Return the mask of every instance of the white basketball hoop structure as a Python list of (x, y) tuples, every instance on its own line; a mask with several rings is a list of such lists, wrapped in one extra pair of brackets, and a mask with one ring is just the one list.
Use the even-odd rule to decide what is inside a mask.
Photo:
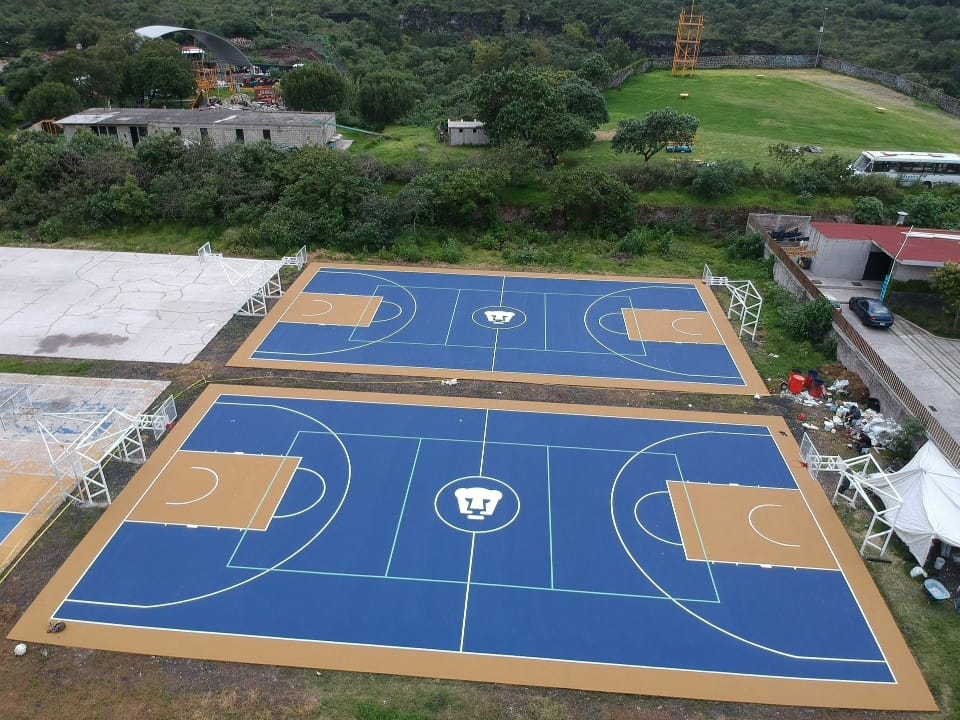
[(198, 256), (201, 262), (211, 261), (219, 263), (241, 304), (235, 314), (247, 316), (266, 316), (268, 299), (279, 298), (283, 293), (280, 275), (281, 267), (295, 267), (299, 272), (306, 263), (306, 246), (301, 247), (295, 255), (283, 257), (280, 261), (261, 261), (252, 266), (247, 263), (242, 264), (231, 264), (220, 252), (213, 252), (209, 242), (198, 248)]
[(800, 446), (801, 458), (816, 481), (822, 472), (833, 472), (839, 477), (832, 499), (834, 505), (841, 501), (855, 509), (861, 500), (870, 510), (872, 516), (860, 548), (860, 556), (867, 557), (869, 552), (876, 553), (876, 557), (884, 557), (894, 532), (894, 524), (904, 500), (885, 472), (877, 463), (872, 453), (848, 459), (837, 456), (825, 456), (820, 454), (811, 440), (805, 433)]
[(86, 506), (110, 504), (112, 500), (104, 470), (110, 460), (139, 463), (147, 459), (142, 433), (143, 429), (152, 431), (155, 439), (159, 439), (178, 417), (174, 398), (170, 395), (155, 414), (132, 415), (113, 409), (104, 414), (83, 412), (73, 413), (46, 413), (37, 424), (55, 475), (62, 499)]
[(762, 304), (762, 297), (750, 280), (733, 281), (724, 276), (714, 276), (708, 265), (704, 264), (703, 280), (709, 287), (725, 287), (731, 292), (731, 298), (727, 314), (728, 320), (737, 317), (740, 323), (738, 334), (741, 338), (745, 332), (750, 335), (751, 340), (755, 340)]
[(480, 487), (458, 488), (454, 493), (457, 500), (460, 513), (468, 519), (481, 521), (492, 516), (504, 494), (500, 490)]
[(512, 321), (516, 314), (516, 312), (504, 310), (486, 310), (484, 314), (488, 322), (495, 325), (503, 325), (508, 324)]

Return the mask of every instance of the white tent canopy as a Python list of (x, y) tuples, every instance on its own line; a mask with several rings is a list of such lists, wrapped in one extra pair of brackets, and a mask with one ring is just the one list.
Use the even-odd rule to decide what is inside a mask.
[[(888, 474), (884, 477), (896, 490), (902, 499), (902, 504), (899, 509), (891, 509), (885, 520), (908, 546), (919, 563), (923, 564), (926, 560), (932, 544), (936, 538), (951, 546), (960, 546), (960, 471), (950, 463), (933, 443), (927, 442), (907, 465), (897, 472)], [(870, 475), (865, 480), (866, 486), (884, 482), (883, 475)]]

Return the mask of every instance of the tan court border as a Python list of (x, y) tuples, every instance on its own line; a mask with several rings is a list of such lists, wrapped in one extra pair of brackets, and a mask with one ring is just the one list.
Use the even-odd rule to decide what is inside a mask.
[[(207, 388), (36, 599), (9, 634), (12, 640), (156, 655), (404, 675), (739, 702), (881, 710), (935, 711), (937, 707), (912, 655), (874, 583), (824, 492), (801, 465), (798, 448), (783, 418), (775, 417), (475, 399), (212, 385)], [(583, 663), (467, 655), (450, 652), (403, 650), (345, 645), (106, 626), (72, 621), (61, 634), (46, 634), (47, 622), (151, 483), (221, 394), (255, 397), (326, 399), (355, 402), (506, 410), (761, 426), (769, 429), (855, 593), (897, 680), (895, 684), (797, 680)]]
[[(697, 392), (738, 395), (768, 395), (769, 391), (754, 366), (719, 302), (708, 286), (696, 278), (658, 278), (610, 275), (556, 274), (474, 270), (469, 268), (457, 269), (329, 263), (311, 263), (290, 287), (229, 360), (226, 366), (269, 369), (293, 369), (320, 372), (341, 372), (392, 375), (521, 382), (543, 384)], [(440, 368), (351, 364), (316, 363), (299, 361), (259, 360), (252, 357), (276, 326), (287, 310), (321, 268), (348, 269), (369, 271), (429, 273), (575, 280), (672, 283), (688, 283), (695, 287), (744, 381), (744, 387), (696, 382), (638, 380), (464, 370), (449, 370)]]

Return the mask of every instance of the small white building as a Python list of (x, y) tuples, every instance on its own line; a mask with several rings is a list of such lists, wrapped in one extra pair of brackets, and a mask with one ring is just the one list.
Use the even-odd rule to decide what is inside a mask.
[(490, 144), (490, 140), (484, 129), (484, 122), (477, 120), (447, 120), (448, 141), (450, 146), (475, 145), (486, 145)]
[(187, 142), (198, 142), (207, 139), (219, 148), (234, 143), (252, 143), (264, 140), (283, 147), (298, 148), (310, 145), (341, 149), (348, 145), (336, 131), (336, 114), (324, 112), (270, 112), (213, 106), (208, 108), (193, 109), (94, 108), (57, 120), (67, 139), (84, 127), (99, 135), (115, 139), (130, 147), (134, 147), (149, 134), (159, 132), (173, 132)]

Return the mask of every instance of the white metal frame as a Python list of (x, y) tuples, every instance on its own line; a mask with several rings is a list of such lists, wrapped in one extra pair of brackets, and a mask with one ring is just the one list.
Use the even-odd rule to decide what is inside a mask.
[(239, 267), (231, 265), (224, 257), (222, 253), (214, 252), (208, 242), (197, 250), (201, 262), (210, 261), (218, 262), (227, 277), (235, 294), (242, 301), (235, 314), (246, 316), (265, 316), (267, 312), (267, 300), (281, 297), (283, 293), (280, 275), (281, 267), (291, 266), (301, 270), (306, 263), (307, 250), (305, 246), (301, 247), (295, 255), (283, 257), (279, 266), (269, 261), (262, 261), (252, 266)]
[(149, 414), (144, 414), (139, 417), (140, 428), (144, 430), (148, 430), (152, 431), (155, 440), (159, 440), (168, 429), (170, 429), (178, 417), (178, 411), (176, 405), (174, 396), (167, 397), (155, 413)]
[(817, 479), (821, 471), (829, 470), (840, 474), (832, 499), (834, 506), (841, 500), (854, 509), (861, 499), (873, 513), (859, 552), (865, 558), (868, 551), (873, 551), (880, 557), (884, 556), (894, 533), (894, 523), (903, 503), (902, 498), (872, 454), (868, 454), (845, 460), (839, 456), (822, 456), (816, 449), (811, 439), (805, 434), (801, 442), (801, 458), (813, 477)]
[[(105, 466), (111, 459), (129, 462), (144, 462), (146, 454), (141, 431), (141, 416), (133, 416), (112, 408), (108, 413), (51, 413), (36, 422), (54, 472), (57, 484), (63, 499), (89, 506), (109, 504), (112, 500), (104, 471)], [(62, 426), (71, 431), (56, 433), (48, 427), (50, 419), (57, 419)]]
[(731, 292), (731, 299), (727, 314), (728, 320), (736, 316), (740, 323), (738, 334), (742, 338), (745, 332), (749, 335), (751, 340), (755, 341), (761, 312), (763, 299), (752, 282), (748, 280), (732, 281), (726, 276), (714, 276), (708, 265), (705, 264), (702, 278), (707, 285), (713, 287), (725, 287)]

